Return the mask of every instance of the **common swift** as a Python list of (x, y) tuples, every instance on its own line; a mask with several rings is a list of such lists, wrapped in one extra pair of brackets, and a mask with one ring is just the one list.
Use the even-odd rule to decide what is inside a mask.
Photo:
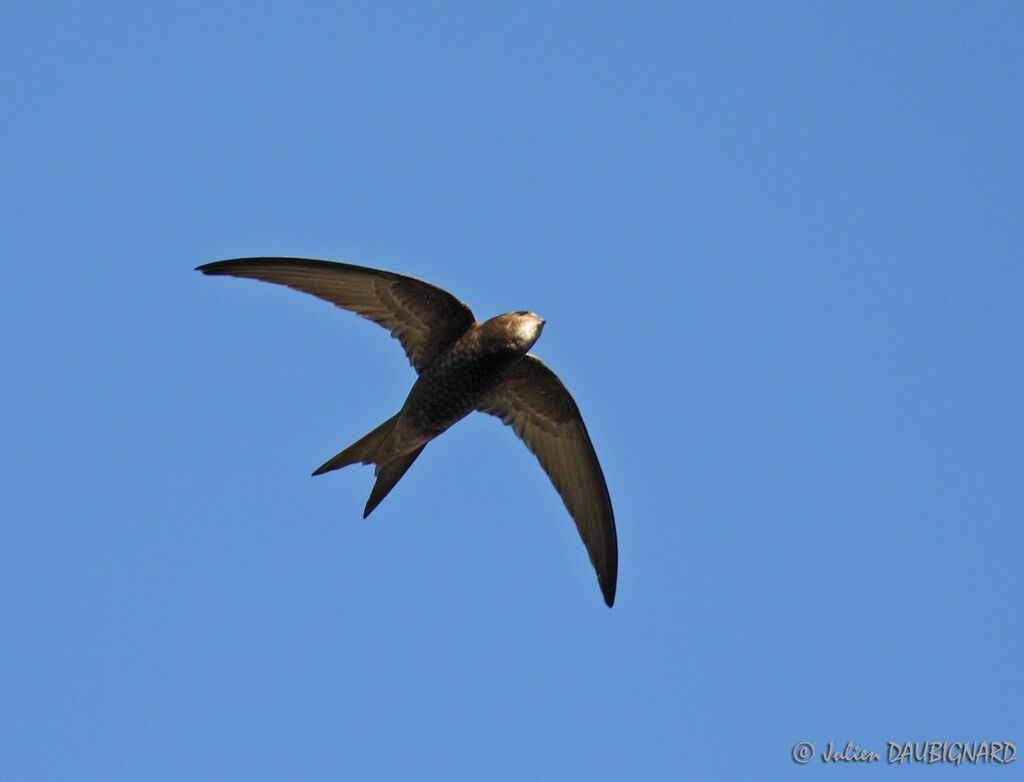
[(578, 407), (562, 382), (540, 359), (528, 352), (541, 334), (545, 321), (530, 311), (509, 312), (479, 323), (468, 306), (446, 291), (421, 280), (391, 272), (342, 263), (287, 257), (229, 259), (197, 267), (204, 274), (253, 278), (309, 293), (379, 324), (399, 340), (418, 376), (400, 411), (317, 469), (314, 476), (356, 463), (374, 464), (376, 481), (364, 510), (364, 519), (385, 498), (430, 441), (474, 410), (494, 415), (511, 427), (538, 459), (575, 522), (596, 572), (606, 605), (613, 605), (617, 578), (617, 541), (611, 502), (603, 474)]

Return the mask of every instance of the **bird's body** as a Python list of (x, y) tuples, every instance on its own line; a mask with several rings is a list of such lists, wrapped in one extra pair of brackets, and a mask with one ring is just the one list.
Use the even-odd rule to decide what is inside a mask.
[[(435, 437), (476, 409), (479, 403), (501, 380), (506, 371), (524, 356), (541, 332), (543, 321), (531, 313), (521, 313), (503, 322), (474, 323), (462, 336), (422, 371), (412, 388), (400, 413), (397, 428), (424, 436), (424, 442)], [(528, 344), (522, 342), (517, 346), (505, 339), (506, 324), (512, 328), (523, 327), (529, 335), (535, 334)]]
[(476, 409), (497, 416), (511, 426), (537, 456), (573, 516), (597, 573), (607, 605), (613, 605), (617, 571), (617, 542), (611, 504), (601, 470), (575, 402), (560, 381), (541, 361), (528, 352), (540, 335), (545, 321), (526, 310), (506, 313), (479, 324), (468, 307), (443, 290), (422, 281), (389, 272), (340, 263), (297, 258), (252, 258), (212, 263), (198, 268), (206, 274), (249, 277), (282, 284), (317, 296), (383, 325), (400, 340), (419, 375), (399, 412), (316, 470), (314, 476), (358, 462), (375, 465), (376, 482), (364, 510), (364, 518), (378, 505), (408, 469), (428, 442)]

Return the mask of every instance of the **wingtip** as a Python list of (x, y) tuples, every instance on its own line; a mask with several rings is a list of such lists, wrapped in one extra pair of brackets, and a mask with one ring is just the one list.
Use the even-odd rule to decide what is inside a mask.
[(603, 594), (605, 603), (609, 608), (613, 607), (615, 596), (614, 592), (605, 592)]
[(616, 592), (617, 577), (616, 568), (605, 576), (599, 574), (598, 579), (600, 588), (606, 605), (610, 608), (613, 606)]
[(193, 270), (209, 275), (219, 273), (217, 266), (218, 267), (225, 263), (225, 261), (217, 261), (199, 265)]
[(210, 262), (199, 266), (194, 269), (208, 275), (232, 275), (243, 267), (250, 268), (278, 260), (267, 256), (266, 258), (237, 258)]

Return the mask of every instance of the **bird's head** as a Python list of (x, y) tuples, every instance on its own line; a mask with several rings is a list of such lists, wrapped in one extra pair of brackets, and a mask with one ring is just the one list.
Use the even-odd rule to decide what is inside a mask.
[(538, 339), (545, 323), (544, 319), (529, 311), (518, 311), (507, 313), (494, 317), (482, 325), (489, 339), (504, 349), (510, 349), (518, 353), (525, 354)]

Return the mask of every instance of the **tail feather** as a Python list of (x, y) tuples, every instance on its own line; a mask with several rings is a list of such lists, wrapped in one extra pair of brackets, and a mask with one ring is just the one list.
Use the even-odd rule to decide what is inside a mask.
[(375, 472), (377, 479), (365, 507), (363, 517), (366, 518), (388, 494), (401, 478), (419, 455), (425, 446), (424, 444), (412, 451), (397, 457), (387, 462), (378, 465)]
[(398, 416), (396, 415), (384, 422), (362, 438), (323, 464), (312, 473), (314, 476), (360, 462), (369, 463), (373, 460), (373, 456), (393, 429)]

